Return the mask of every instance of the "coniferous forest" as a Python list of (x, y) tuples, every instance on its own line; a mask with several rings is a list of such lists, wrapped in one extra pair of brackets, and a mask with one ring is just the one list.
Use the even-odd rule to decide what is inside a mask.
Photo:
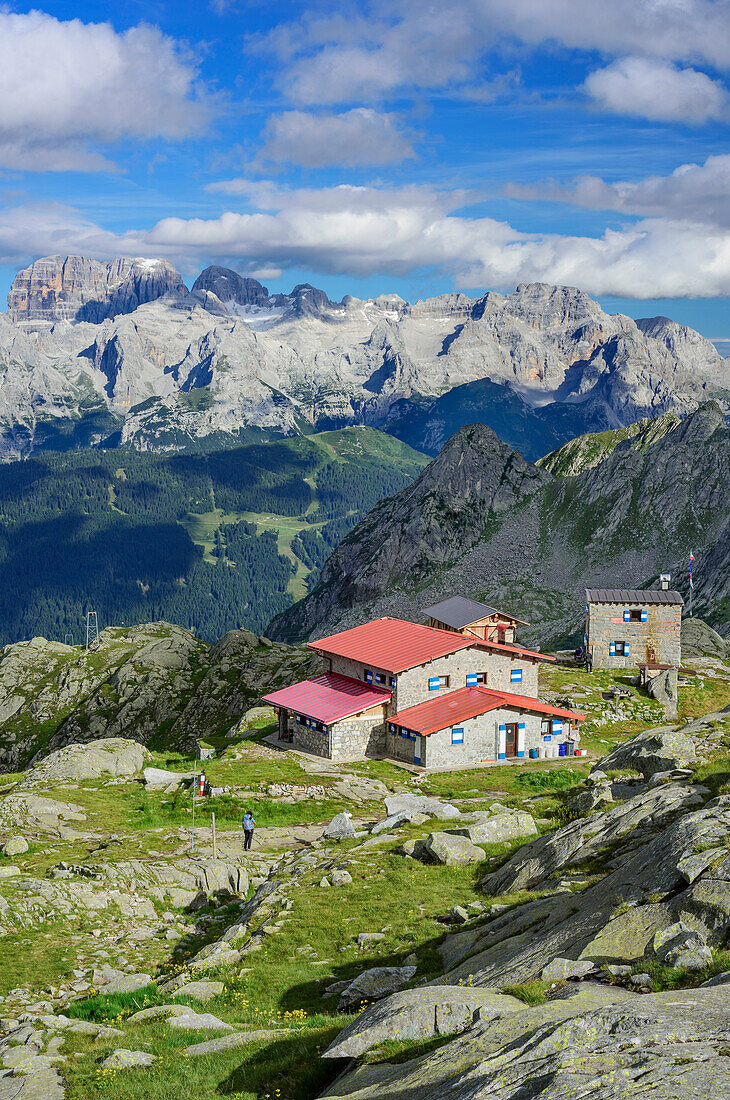
[(366, 427), (253, 444), (210, 453), (163, 455), (120, 449), (51, 453), (0, 467), (0, 640), (1, 644), (37, 635), (78, 643), (84, 640), (86, 611), (96, 610), (100, 628), (163, 619), (182, 625), (208, 641), (231, 629), (244, 627), (260, 633), (273, 616), (304, 594), (333, 548), (378, 500), (405, 487), (425, 465), (427, 458), (387, 435)]

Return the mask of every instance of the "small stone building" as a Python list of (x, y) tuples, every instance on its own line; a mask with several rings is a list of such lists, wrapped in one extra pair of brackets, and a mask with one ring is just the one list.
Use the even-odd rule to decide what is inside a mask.
[(635, 668), (640, 665), (680, 667), (681, 663), (681, 623), (684, 600), (679, 592), (670, 589), (666, 586), (658, 589), (586, 589), (586, 649), (593, 668)]
[(529, 623), (477, 601), (458, 595), (456, 595), (423, 610), (428, 619), (428, 624), (433, 628), (455, 631), (476, 636), (482, 639), (503, 644), (514, 644), (518, 625), (528, 626)]
[(570, 755), (579, 742), (578, 724), (585, 719), (584, 715), (548, 705), (526, 696), (469, 686), (452, 693), (440, 700), (428, 701), (401, 711), (389, 719), (386, 746), (387, 755), (427, 768), (465, 766), (529, 758), (543, 758)]

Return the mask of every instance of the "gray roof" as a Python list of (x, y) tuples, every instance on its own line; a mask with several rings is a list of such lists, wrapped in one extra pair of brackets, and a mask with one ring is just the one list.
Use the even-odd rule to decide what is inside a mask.
[(456, 629), (460, 629), (476, 621), (494, 614), (501, 614), (525, 625), (529, 625), (507, 613), (501, 612), (495, 608), (461, 596), (454, 596), (423, 610), (425, 614)]
[(645, 590), (635, 589), (586, 589), (586, 603), (646, 604), (660, 604), (685, 605), (682, 595), (677, 590), (649, 589)]

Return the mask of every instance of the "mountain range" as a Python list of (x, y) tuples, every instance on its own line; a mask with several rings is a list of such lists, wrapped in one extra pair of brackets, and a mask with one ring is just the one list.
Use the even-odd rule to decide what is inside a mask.
[(379, 503), (343, 540), (327, 562), (309, 595), (274, 619), (266, 631), (271, 637), (289, 641), (325, 634), (383, 614), (421, 621), (425, 607), (453, 594), (464, 594), (505, 609), (537, 625), (521, 632), (521, 640), (550, 646), (576, 644), (582, 639), (584, 587), (643, 587), (655, 584), (660, 573), (671, 572), (676, 587), (689, 597), (688, 570), (690, 551), (696, 553), (694, 609), (723, 633), (730, 633), (730, 437), (720, 405), (713, 400), (679, 422), (672, 413), (640, 425), (636, 431), (619, 430), (572, 441), (538, 465), (528, 462), (481, 423), (461, 428), (411, 485)]
[(490, 292), (475, 299), (452, 293), (412, 304), (393, 294), (365, 300), (347, 296), (337, 303), (308, 283), (274, 296), (260, 282), (219, 266), (205, 269), (189, 292), (177, 270), (164, 260), (122, 259), (104, 263), (80, 257), (41, 258), (17, 275), (8, 297), (8, 312), (0, 317), (0, 457), (8, 460), (46, 449), (125, 444), (146, 452), (204, 449), (267, 438), (362, 424), (379, 428), (432, 455), (464, 424), (480, 420), (532, 461), (583, 432), (617, 428), (670, 412), (683, 417), (713, 397), (725, 407), (730, 399), (727, 364), (710, 341), (666, 318), (633, 319), (604, 312), (589, 296), (573, 288), (526, 283), (507, 295)]

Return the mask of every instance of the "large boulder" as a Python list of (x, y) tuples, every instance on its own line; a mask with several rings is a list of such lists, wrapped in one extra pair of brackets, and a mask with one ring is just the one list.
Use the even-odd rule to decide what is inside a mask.
[(107, 738), (83, 744), (71, 744), (53, 752), (30, 770), (24, 778), (25, 783), (37, 783), (51, 781), (77, 781), (98, 779), (108, 775), (116, 777), (134, 776), (142, 770), (150, 755), (147, 749), (136, 741), (120, 738)]
[(689, 617), (683, 620), (681, 626), (681, 641), (682, 653), (684, 657), (695, 658), (709, 656), (723, 659), (728, 655), (729, 649), (727, 641), (706, 623), (699, 618)]
[(534, 821), (530, 814), (524, 811), (515, 810), (499, 813), (460, 829), (454, 831), (454, 835), (466, 836), (474, 845), (501, 843), (515, 839), (537, 835), (538, 831)]
[(486, 1021), (506, 1014), (525, 1010), (525, 1004), (516, 998), (487, 989), (460, 988), (445, 986), (430, 986), (423, 988), (401, 991), (369, 1007), (343, 1029), (321, 1057), (328, 1058), (354, 1058), (386, 1040), (424, 1040), (434, 1036), (456, 1034), (469, 1028), (477, 1021)]
[(385, 800), (386, 814), (390, 817), (399, 816), (404, 820), (412, 820), (414, 816), (419, 815), (433, 816), (441, 820), (450, 820), (458, 818), (460, 814), (459, 809), (451, 804), (442, 802), (438, 799), (432, 797), (407, 793), (400, 793), (388, 796)]
[(464, 865), (481, 862), (484, 858), (484, 851), (471, 842), (467, 837), (445, 832), (436, 832), (428, 835), (420, 852), (420, 858), (427, 862), (450, 866)]
[(678, 711), (678, 672), (676, 668), (670, 668), (663, 671), (648, 680), (647, 685), (648, 694), (663, 706), (667, 717), (676, 718)]
[(650, 729), (619, 745), (599, 761), (597, 765), (603, 773), (627, 768), (641, 772), (646, 780), (656, 773), (685, 767), (696, 760), (696, 754), (694, 744), (691, 739), (682, 733), (671, 729)]
[(355, 837), (356, 833), (351, 821), (351, 815), (346, 811), (342, 811), (336, 815), (323, 831), (323, 837), (330, 839), (349, 839)]
[(376, 967), (364, 971), (341, 991), (338, 1007), (340, 1011), (347, 1011), (352, 1008), (357, 1008), (365, 1002), (377, 1001), (399, 990), (416, 975), (417, 966), (405, 966), (399, 967), (391, 966), (389, 967)]

